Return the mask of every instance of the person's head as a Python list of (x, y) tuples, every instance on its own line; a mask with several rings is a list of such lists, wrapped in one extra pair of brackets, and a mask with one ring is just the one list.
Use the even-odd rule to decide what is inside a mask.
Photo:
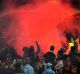
[(64, 47), (60, 48), (60, 49), (57, 54), (58, 59), (59, 57), (63, 57), (64, 53), (65, 55), (66, 49), (67, 48), (62, 48)]
[(48, 62), (47, 64), (46, 62), (46, 68), (51, 68), (52, 64)]
[(30, 53), (33, 53), (34, 51), (34, 46), (32, 44), (29, 48)]
[(55, 48), (52, 44), (50, 47), (50, 51), (54, 51)]
[(27, 56), (24, 60), (25, 65), (26, 64), (30, 64), (30, 58), (28, 57)]
[(30, 48), (26, 47), (23, 47), (22, 49), (24, 52), (28, 50)]
[(76, 51), (76, 47), (74, 46), (72, 46), (71, 49), (70, 53), (75, 52)]

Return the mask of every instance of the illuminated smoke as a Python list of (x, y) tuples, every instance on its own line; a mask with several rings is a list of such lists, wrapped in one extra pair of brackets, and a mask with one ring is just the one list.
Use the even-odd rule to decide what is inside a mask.
[(19, 31), (18, 27), (19, 29), (17, 21), (14, 19), (12, 18), (15, 16), (10, 15), (12, 16), (8, 15), (7, 15), (1, 18), (0, 19), (0, 48), (1, 48), (7, 45), (14, 46), (15, 46), (17, 41), (16, 42), (17, 38), (17, 33), (18, 35)]
[[(29, 2), (25, 0), (26, 1), (16, 0), (8, 0), (11, 2), (4, 2), (5, 6), (4, 11), (5, 15), (2, 12), (1, 16), (3, 17), (0, 18), (2, 23), (0, 23), (0, 27), (1, 31), (0, 30), (1, 35), (0, 36), (3, 38), (0, 38), (0, 40), (2, 40), (3, 45), (10, 44), (15, 47), (19, 49), (18, 50), (19, 54), (22, 54), (22, 52), (21, 48), (24, 46), (35, 45), (34, 43), (37, 39), (38, 40), (41, 46), (43, 51), (46, 52), (49, 50), (50, 45), (54, 45), (56, 49), (55, 50), (55, 54), (57, 53), (59, 49), (63, 44), (63, 43), (66, 44), (67, 36), (65, 36), (69, 33), (73, 34), (71, 33), (75, 30), (74, 29), (79, 28), (78, 25), (76, 26), (72, 24), (70, 24), (70, 22), (72, 23), (73, 17), (73, 13), (71, 9), (71, 8), (68, 7), (66, 8), (60, 3), (57, 1), (55, 2), (51, 0), (52, 1), (44, 0), (32, 0)], [(8, 32), (7, 36), (6, 33), (3, 32)], [(65, 19), (69, 17), (70, 17), (69, 19)], [(78, 29), (77, 32), (79, 32), (78, 30), (80, 29)], [(7, 13), (6, 11), (7, 9)], [(4, 16), (2, 16), (3, 14)], [(21, 2), (18, 2), (19, 1)], [(66, 20), (68, 21), (65, 21)], [(7, 38), (4, 38), (5, 37)]]
[[(72, 37), (74, 40), (78, 38), (79, 36), (80, 38), (80, 13), (76, 13), (78, 14), (73, 14), (75, 15), (68, 17), (70, 18), (65, 19), (64, 23), (63, 21), (61, 25), (58, 25), (58, 28), (61, 30), (59, 31), (63, 31), (62, 32), (66, 38), (68, 42), (70, 42)], [(65, 26), (65, 27), (64, 28), (64, 26)]]

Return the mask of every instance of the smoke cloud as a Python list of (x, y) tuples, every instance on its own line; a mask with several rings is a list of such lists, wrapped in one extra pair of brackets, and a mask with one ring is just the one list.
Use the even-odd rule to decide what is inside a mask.
[(68, 43), (66, 41), (70, 40), (70, 36), (76, 37), (79, 36), (79, 32), (80, 32), (79, 28), (80, 28), (79, 22), (80, 18), (80, 14), (74, 14), (74, 10), (69, 6), (66, 6), (65, 8), (64, 4), (62, 4), (60, 0), (29, 0), (9, 0), (9, 2), (7, 2), (4, 0), (2, 1), (4, 2), (0, 4), (3, 4), (1, 11), (4, 10), (0, 15), (0, 46), (10, 44), (12, 46), (16, 47), (19, 54), (22, 54), (22, 47), (26, 46), (35, 45), (34, 41), (35, 43), (36, 39), (40, 44), (42, 48), (42, 51), (46, 52), (49, 51), (49, 46), (53, 44), (55, 47), (55, 53), (56, 55), (60, 47)]

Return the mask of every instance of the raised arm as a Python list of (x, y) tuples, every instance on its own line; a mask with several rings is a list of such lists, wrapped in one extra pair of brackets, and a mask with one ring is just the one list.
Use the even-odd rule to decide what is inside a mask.
[(40, 46), (38, 43), (38, 41), (35, 41), (36, 47), (37, 45), (37, 50), (36, 54), (37, 54), (41, 51)]

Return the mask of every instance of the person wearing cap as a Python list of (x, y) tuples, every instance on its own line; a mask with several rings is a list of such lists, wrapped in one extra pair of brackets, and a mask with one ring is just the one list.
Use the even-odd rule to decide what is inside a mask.
[(23, 68), (24, 74), (36, 74), (34, 73), (34, 69), (30, 64), (30, 60), (28, 56), (25, 60), (25, 64)]
[(46, 67), (44, 71), (43, 70), (42, 74), (55, 74), (55, 73), (51, 68), (52, 64), (50, 63), (46, 63)]

